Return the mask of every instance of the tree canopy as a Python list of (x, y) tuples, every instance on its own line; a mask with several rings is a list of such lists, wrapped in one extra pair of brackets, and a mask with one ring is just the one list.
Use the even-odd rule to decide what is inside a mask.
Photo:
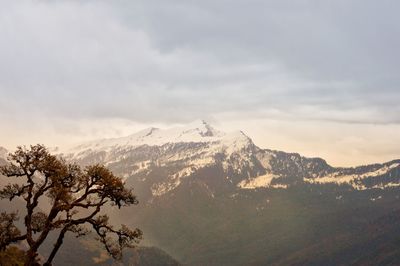
[[(24, 226), (23, 230), (16, 225), (19, 218), (17, 212), (0, 212), (0, 250), (7, 248), (10, 244), (22, 241), (26, 241), (28, 248), (26, 255), (25, 265), (37, 265), (38, 250), (48, 236), (51, 231), (57, 232), (58, 236), (51, 252), (43, 265), (50, 265), (63, 242), (65, 234), (69, 232), (74, 234), (78, 237), (94, 231), (98, 239), (113, 258), (120, 260), (123, 248), (134, 247), (142, 237), (142, 232), (138, 229), (131, 230), (123, 224), (119, 229), (112, 226), (109, 221), (109, 217), (100, 211), (107, 205), (121, 207), (138, 204), (137, 199), (132, 190), (125, 187), (124, 181), (102, 165), (94, 165), (88, 166), (83, 169), (77, 164), (70, 163), (52, 154), (42, 145), (34, 145), (29, 148), (18, 147), (16, 151), (9, 156), (7, 165), (0, 167), (0, 173), (8, 177), (15, 178), (15, 183), (11, 183), (0, 189), (0, 198), (12, 200), (20, 197), (25, 203)], [(45, 210), (39, 207), (39, 201), (46, 197), (51, 206)]]

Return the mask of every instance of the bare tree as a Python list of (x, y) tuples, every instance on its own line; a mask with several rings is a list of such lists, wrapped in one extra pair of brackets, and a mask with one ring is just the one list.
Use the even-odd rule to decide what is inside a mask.
[[(26, 204), (26, 213), (24, 219), (25, 228), (22, 233), (15, 224), (18, 219), (17, 213), (11, 213), (1, 212), (0, 217), (0, 249), (4, 250), (8, 245), (21, 241), (26, 241), (28, 247), (25, 266), (37, 265), (38, 249), (48, 236), (51, 231), (56, 231), (58, 236), (53, 248), (44, 265), (51, 265), (52, 261), (63, 242), (65, 234), (69, 231), (79, 237), (93, 230), (97, 235), (98, 240), (102, 243), (109, 254), (115, 259), (120, 259), (122, 255), (122, 249), (128, 247), (134, 247), (141, 238), (142, 232), (138, 229), (131, 230), (124, 225), (117, 229), (110, 225), (108, 216), (100, 213), (106, 203), (119, 208), (138, 203), (136, 197), (130, 189), (125, 188), (123, 181), (102, 165), (91, 165), (83, 169), (75, 164), (70, 164), (54, 155), (51, 155), (43, 145), (36, 145), (29, 148), (18, 147), (16, 151), (8, 156), (9, 164), (0, 168), (0, 173), (6, 176), (18, 179), (15, 183), (7, 185), (0, 190), (0, 198), (12, 200), (19, 196)], [(38, 208), (39, 202), (42, 198), (47, 198), (52, 205), (47, 212)]]

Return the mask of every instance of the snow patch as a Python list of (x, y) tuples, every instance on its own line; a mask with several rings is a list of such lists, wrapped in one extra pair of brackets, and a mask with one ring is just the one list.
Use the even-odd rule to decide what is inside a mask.
[(196, 168), (194, 167), (188, 167), (183, 169), (172, 175), (168, 176), (168, 180), (166, 182), (158, 183), (152, 185), (151, 190), (153, 196), (161, 196), (177, 188), (181, 183), (183, 178), (185, 178), (191, 175), (195, 172)]
[(256, 177), (244, 180), (237, 184), (237, 188), (238, 187), (242, 189), (248, 189), (265, 188), (270, 187), (271, 183), (273, 179), (279, 177), (279, 176), (272, 174), (267, 174)]
[(382, 199), (382, 196), (379, 196), (375, 198), (370, 198), (370, 200), (374, 202), (375, 201)]
[[(361, 174), (344, 175), (338, 172), (335, 172), (325, 176), (317, 178), (304, 178), (304, 182), (306, 182), (314, 184), (318, 184), (335, 183), (339, 185), (342, 184), (347, 184), (352, 185), (355, 189), (359, 190), (363, 190), (368, 189), (364, 185), (360, 184), (361, 180), (368, 177), (375, 177), (383, 175), (387, 173), (391, 170), (399, 166), (400, 163), (394, 163), (388, 166), (384, 166), (374, 171)], [(389, 187), (400, 186), (400, 184), (390, 183), (385, 185), (373, 187), (374, 188)]]
[(265, 169), (271, 169), (271, 165), (270, 162), (272, 158), (273, 160), (273, 155), (270, 153), (265, 152), (257, 154), (257, 158), (261, 164)]
[(378, 185), (375, 185), (371, 188), (378, 189), (383, 189), (387, 188), (400, 187), (400, 184), (398, 183), (388, 182), (390, 183), (384, 184), (382, 183)]
[(159, 196), (163, 195), (168, 192), (173, 190), (174, 189), (179, 186), (180, 182), (180, 179), (176, 179), (172, 182), (157, 183), (152, 185), (151, 190), (153, 196)]
[(279, 189), (287, 189), (288, 187), (288, 185), (286, 184), (275, 184), (271, 185), (272, 188)]

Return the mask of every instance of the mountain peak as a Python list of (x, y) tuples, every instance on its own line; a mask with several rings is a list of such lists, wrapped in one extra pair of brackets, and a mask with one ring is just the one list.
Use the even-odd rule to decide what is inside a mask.
[(213, 137), (223, 132), (220, 132), (215, 129), (208, 123), (204, 120), (197, 120), (184, 126), (182, 127), (186, 130), (183, 132), (188, 133), (186, 132), (196, 131), (202, 137)]
[(151, 127), (147, 128), (146, 128), (133, 134), (132, 134), (129, 136), (127, 136), (131, 138), (138, 137), (147, 137), (153, 134), (157, 131), (160, 130), (159, 128)]
[(105, 139), (84, 143), (68, 151), (73, 153), (80, 152), (84, 150), (101, 151), (99, 150), (109, 151), (115, 148), (122, 148), (135, 147), (143, 145), (154, 146), (161, 146), (168, 143), (219, 143), (230, 150), (236, 150), (240, 147), (244, 147), (252, 144), (252, 140), (241, 131), (227, 133), (216, 129), (204, 120), (197, 120), (193, 122), (182, 126), (163, 129), (152, 127), (147, 128), (125, 137), (117, 138)]

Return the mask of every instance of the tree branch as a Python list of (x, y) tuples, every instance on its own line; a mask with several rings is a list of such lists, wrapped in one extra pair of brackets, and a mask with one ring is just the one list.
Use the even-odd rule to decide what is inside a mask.
[(52, 251), (47, 260), (43, 265), (44, 266), (50, 266), (55, 256), (63, 242), (63, 241), (65, 234), (68, 230), (68, 225), (61, 230), (61, 231), (59, 235)]

